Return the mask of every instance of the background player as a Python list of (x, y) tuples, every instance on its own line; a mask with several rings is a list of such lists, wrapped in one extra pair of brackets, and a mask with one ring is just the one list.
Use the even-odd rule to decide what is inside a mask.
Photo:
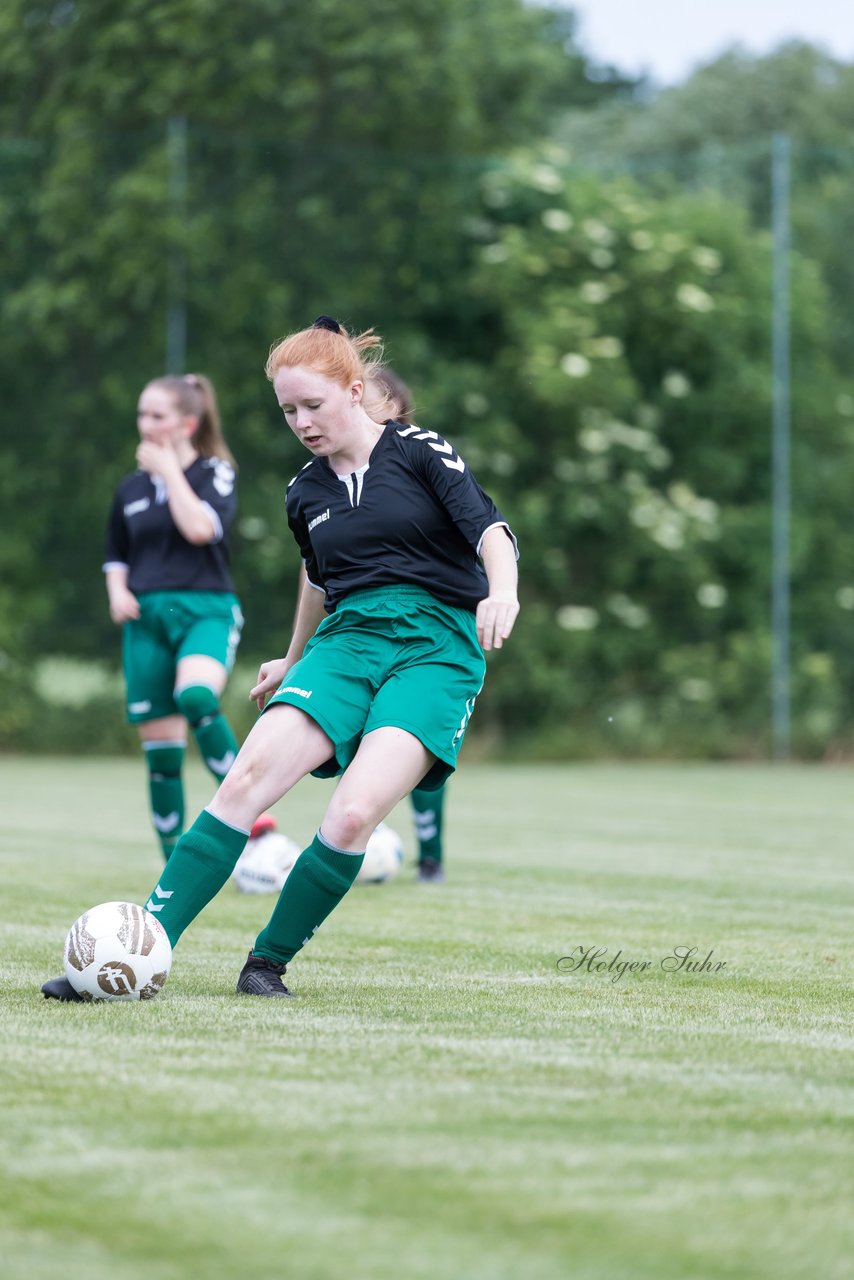
[[(418, 844), (417, 873), (419, 881), (427, 883), (441, 883), (445, 880), (444, 863), (443, 826), (446, 785), (443, 784), (431, 791), (416, 786), (410, 794), (416, 837)], [(366, 408), (377, 421), (392, 419), (406, 425), (412, 424), (413, 400), (409, 387), (390, 367), (382, 366), (376, 371), (366, 392)], [(306, 582), (304, 565), (300, 573), (300, 594)], [(267, 822), (275, 821), (268, 815)]]
[[(439, 883), (445, 880), (443, 829), (446, 786), (442, 785), (430, 791), (416, 786), (410, 794), (416, 837), (418, 844), (417, 875), (420, 882)], [(384, 395), (385, 403), (381, 407), (381, 418), (389, 417), (408, 425), (412, 423), (413, 400), (409, 387), (390, 367), (384, 365), (376, 374), (372, 384)]]
[(187, 722), (192, 728), (203, 760), (214, 777), (221, 781), (237, 755), (237, 742), (219, 704), (235, 656), (243, 620), (229, 570), (229, 533), (236, 510), (235, 463), (223, 437), (213, 384), (201, 374), (159, 377), (145, 386), (138, 402), (137, 419), (140, 441), (136, 454), (138, 469), (118, 484), (108, 524), (105, 571), (111, 619), (122, 626), (128, 721), (138, 726), (148, 771), (152, 820), (167, 860), (184, 828), (183, 766)]

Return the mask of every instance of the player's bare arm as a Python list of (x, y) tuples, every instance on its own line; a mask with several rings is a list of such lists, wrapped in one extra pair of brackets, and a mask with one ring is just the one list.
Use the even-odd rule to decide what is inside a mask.
[(137, 598), (127, 587), (128, 569), (125, 565), (107, 570), (105, 578), (111, 620), (118, 625), (140, 618), (140, 606)]
[(262, 710), (271, 693), (281, 684), (285, 674), (301, 657), (307, 643), (326, 614), (324, 604), (325, 596), (323, 592), (311, 586), (302, 569), (301, 574), (301, 585), (291, 642), (284, 658), (271, 660), (261, 665), (256, 684), (250, 692), (249, 697)]
[(489, 594), (477, 605), (476, 622), (478, 639), (484, 651), (501, 648), (512, 631), (519, 609), (517, 590), (518, 574), (514, 546), (503, 525), (488, 530), (483, 539), (481, 553), (489, 585)]
[(149, 440), (143, 440), (137, 448), (136, 459), (139, 467), (153, 476), (158, 475), (162, 478), (167, 488), (170, 513), (177, 527), (186, 540), (194, 545), (204, 545), (213, 541), (216, 535), (216, 530), (209, 511), (188, 482), (175, 448), (169, 443), (162, 444)]

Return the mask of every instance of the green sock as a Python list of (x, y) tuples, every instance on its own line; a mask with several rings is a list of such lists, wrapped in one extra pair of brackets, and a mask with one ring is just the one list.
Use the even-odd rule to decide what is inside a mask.
[(196, 685), (186, 687), (176, 692), (175, 701), (182, 715), (186, 717), (194, 734), (201, 756), (212, 775), (220, 780), (225, 776), (233, 763), (238, 750), (238, 744), (229, 723), (221, 711), (218, 696), (208, 686)]
[(149, 775), (149, 790), (152, 821), (159, 840), (164, 859), (168, 860), (183, 830), (184, 818), (184, 792), (181, 774), (186, 745), (180, 741), (153, 741), (142, 744)]
[(288, 875), (268, 925), (258, 936), (253, 949), (254, 953), (285, 964), (307, 943), (323, 921), (339, 903), (354, 882), (365, 854), (339, 850), (329, 846), (318, 832), (310, 845), (304, 850)]
[(207, 810), (203, 810), (189, 830), (180, 839), (146, 905), (146, 909), (154, 913), (163, 925), (173, 946), (190, 923), (226, 883), (247, 841), (248, 833), (222, 822)]
[(429, 857), (440, 863), (443, 855), (442, 842), (443, 814), (445, 791), (444, 784), (439, 789), (430, 791), (415, 788), (411, 793), (415, 830), (419, 845), (419, 861)]

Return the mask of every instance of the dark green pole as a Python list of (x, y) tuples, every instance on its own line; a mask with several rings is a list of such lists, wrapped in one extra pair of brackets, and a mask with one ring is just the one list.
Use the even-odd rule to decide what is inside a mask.
[(170, 248), (167, 260), (166, 370), (169, 374), (183, 374), (186, 370), (187, 321), (186, 308), (187, 269), (183, 241), (186, 217), (187, 187), (187, 127), (185, 117), (172, 117), (168, 120), (167, 131), (169, 227)]
[(772, 421), (772, 704), (773, 754), (775, 759), (789, 758), (791, 736), (790, 684), (790, 539), (791, 476), (790, 455), (790, 283), (789, 279), (791, 152), (789, 135), (775, 134), (773, 138), (772, 169), (773, 284), (772, 289), (772, 382), (773, 398)]

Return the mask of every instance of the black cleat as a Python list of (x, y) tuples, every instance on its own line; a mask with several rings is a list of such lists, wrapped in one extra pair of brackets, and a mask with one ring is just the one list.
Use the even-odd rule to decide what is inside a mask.
[(418, 862), (417, 875), (418, 882), (432, 883), (436, 884), (445, 882), (445, 875), (442, 863), (438, 860), (429, 856), (425, 856)]
[(73, 987), (65, 975), (47, 981), (42, 986), (41, 990), (46, 999), (54, 999), (64, 1002), (83, 1002), (83, 998)]
[(265, 997), (292, 997), (293, 995), (281, 980), (287, 967), (250, 951), (247, 960), (242, 969), (237, 982), (236, 992)]

